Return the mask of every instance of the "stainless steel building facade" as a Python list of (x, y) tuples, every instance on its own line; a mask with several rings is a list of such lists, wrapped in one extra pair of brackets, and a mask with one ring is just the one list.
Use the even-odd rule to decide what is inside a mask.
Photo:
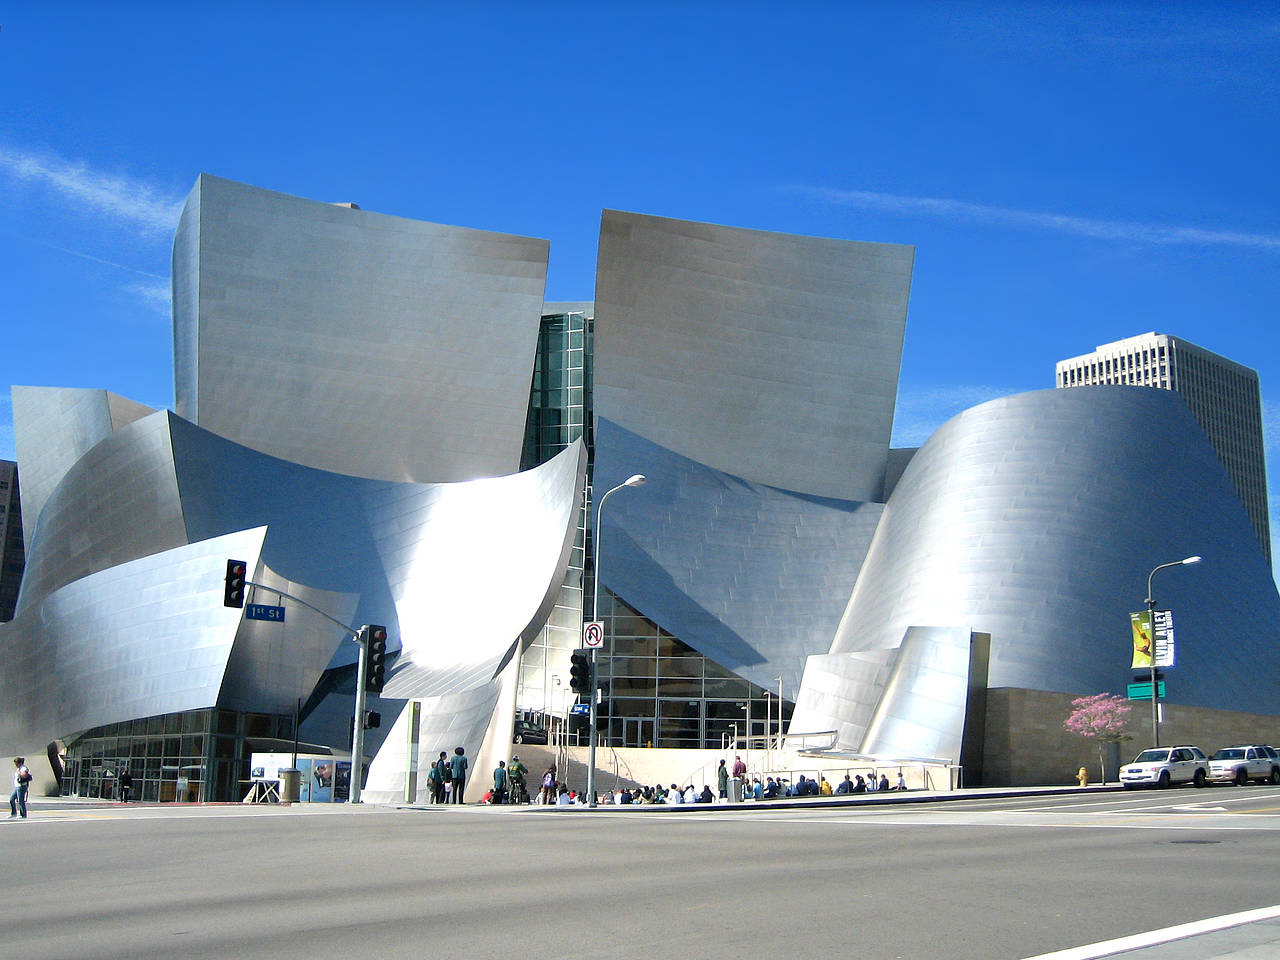
[[(1159, 583), (1161, 602), (1177, 612), (1184, 655), (1169, 699), (1199, 706), (1272, 712), (1280, 685), (1249, 665), (1268, 651), (1280, 597), (1222, 464), (1184, 405), (1170, 394), (1119, 386), (1020, 395), (977, 407), (948, 422), (918, 452), (889, 449), (914, 253), (911, 247), (817, 239), (604, 211), (594, 303), (543, 305), (546, 242), (386, 217), (202, 176), (186, 205), (173, 246), (176, 412), (154, 411), (101, 390), (13, 389), (28, 564), (14, 622), (0, 630), (0, 750), (66, 758), (64, 788), (92, 791), (111, 763), (143, 763), (144, 790), (155, 798), (230, 798), (254, 738), (285, 737), (303, 699), (302, 738), (343, 749), (354, 646), (341, 628), (296, 606), (283, 624), (247, 620), (219, 603), (224, 559), (245, 558), (256, 581), (302, 598), (346, 624), (387, 623), (397, 657), (379, 704), (385, 726), (370, 737), (366, 800), (422, 799), (424, 766), (441, 750), (464, 745), (478, 775), (507, 754), (515, 712), (560, 713), (554, 682), (577, 638), (596, 567), (606, 626), (604, 733), (611, 744), (701, 746), (786, 716), (794, 733), (830, 731), (843, 749), (899, 756), (961, 757), (989, 685), (1084, 693), (1117, 688), (1127, 674), (1127, 619), (1154, 564), (1198, 552), (1203, 566)], [(595, 498), (637, 472), (649, 483), (612, 498), (594, 530)], [(1178, 455), (1151, 462), (1152, 445)]]

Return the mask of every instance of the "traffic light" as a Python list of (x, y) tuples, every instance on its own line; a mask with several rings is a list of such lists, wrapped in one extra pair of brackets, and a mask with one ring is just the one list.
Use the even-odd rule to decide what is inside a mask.
[(375, 729), (380, 728), (381, 718), (380, 712), (369, 710), (365, 712), (364, 729)]
[(584, 695), (591, 692), (591, 668), (590, 655), (587, 651), (580, 649), (574, 651), (571, 655), (570, 684), (572, 690), (579, 695)]
[(243, 609), (245, 598), (246, 566), (245, 561), (227, 559), (226, 575), (224, 585), (224, 606)]
[(366, 659), (365, 684), (366, 692), (381, 693), (385, 683), (385, 668), (387, 632), (385, 626), (377, 625), (367, 625), (364, 629), (364, 651)]

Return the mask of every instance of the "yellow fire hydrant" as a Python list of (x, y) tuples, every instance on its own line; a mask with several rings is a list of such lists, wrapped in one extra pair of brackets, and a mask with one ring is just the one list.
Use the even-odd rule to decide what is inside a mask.
[(1084, 787), (1088, 786), (1088, 773), (1085, 766), (1081, 766), (1076, 776), (1080, 787)]

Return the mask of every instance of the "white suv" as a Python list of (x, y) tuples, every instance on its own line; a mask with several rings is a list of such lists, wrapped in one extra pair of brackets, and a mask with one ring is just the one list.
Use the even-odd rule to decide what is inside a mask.
[(1120, 778), (1126, 790), (1138, 785), (1150, 785), (1162, 788), (1178, 783), (1192, 783), (1197, 787), (1203, 787), (1207, 781), (1209, 770), (1209, 763), (1204, 753), (1198, 747), (1187, 745), (1149, 748), (1141, 752), (1132, 762), (1121, 767)]
[(1280, 783), (1280, 761), (1269, 747), (1258, 745), (1242, 745), (1219, 749), (1210, 759), (1209, 778), (1221, 782), (1231, 782), (1242, 786), (1252, 779), (1262, 782)]

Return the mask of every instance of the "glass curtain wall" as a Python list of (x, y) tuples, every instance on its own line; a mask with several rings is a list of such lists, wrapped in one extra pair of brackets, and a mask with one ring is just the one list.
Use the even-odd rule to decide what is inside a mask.
[[(585, 437), (590, 450), (590, 369), (592, 321), (584, 312), (544, 315), (540, 327), (521, 467), (528, 470), (548, 461), (577, 439)], [(583, 619), (583, 588), (587, 517), (584, 509), (580, 514), (568, 570), (547, 623), (522, 656), (517, 689), (517, 715), (543, 725), (550, 729), (564, 723), (567, 710), (576, 699), (569, 688), (570, 653), (580, 645)]]
[(777, 735), (780, 724), (790, 721), (793, 704), (784, 700), (779, 718), (777, 692), (765, 690), (725, 669), (665, 631), (606, 590), (601, 595), (601, 615), (605, 622), (606, 654), (600, 659), (599, 674), (604, 693), (602, 742), (611, 746), (719, 749), (732, 737)]
[(62, 795), (119, 800), (116, 784), (121, 770), (127, 767), (133, 779), (132, 797), (140, 802), (239, 802), (247, 791), (250, 751), (246, 739), (291, 740), (293, 736), (293, 717), (208, 709), (136, 719), (91, 729), (66, 745)]

